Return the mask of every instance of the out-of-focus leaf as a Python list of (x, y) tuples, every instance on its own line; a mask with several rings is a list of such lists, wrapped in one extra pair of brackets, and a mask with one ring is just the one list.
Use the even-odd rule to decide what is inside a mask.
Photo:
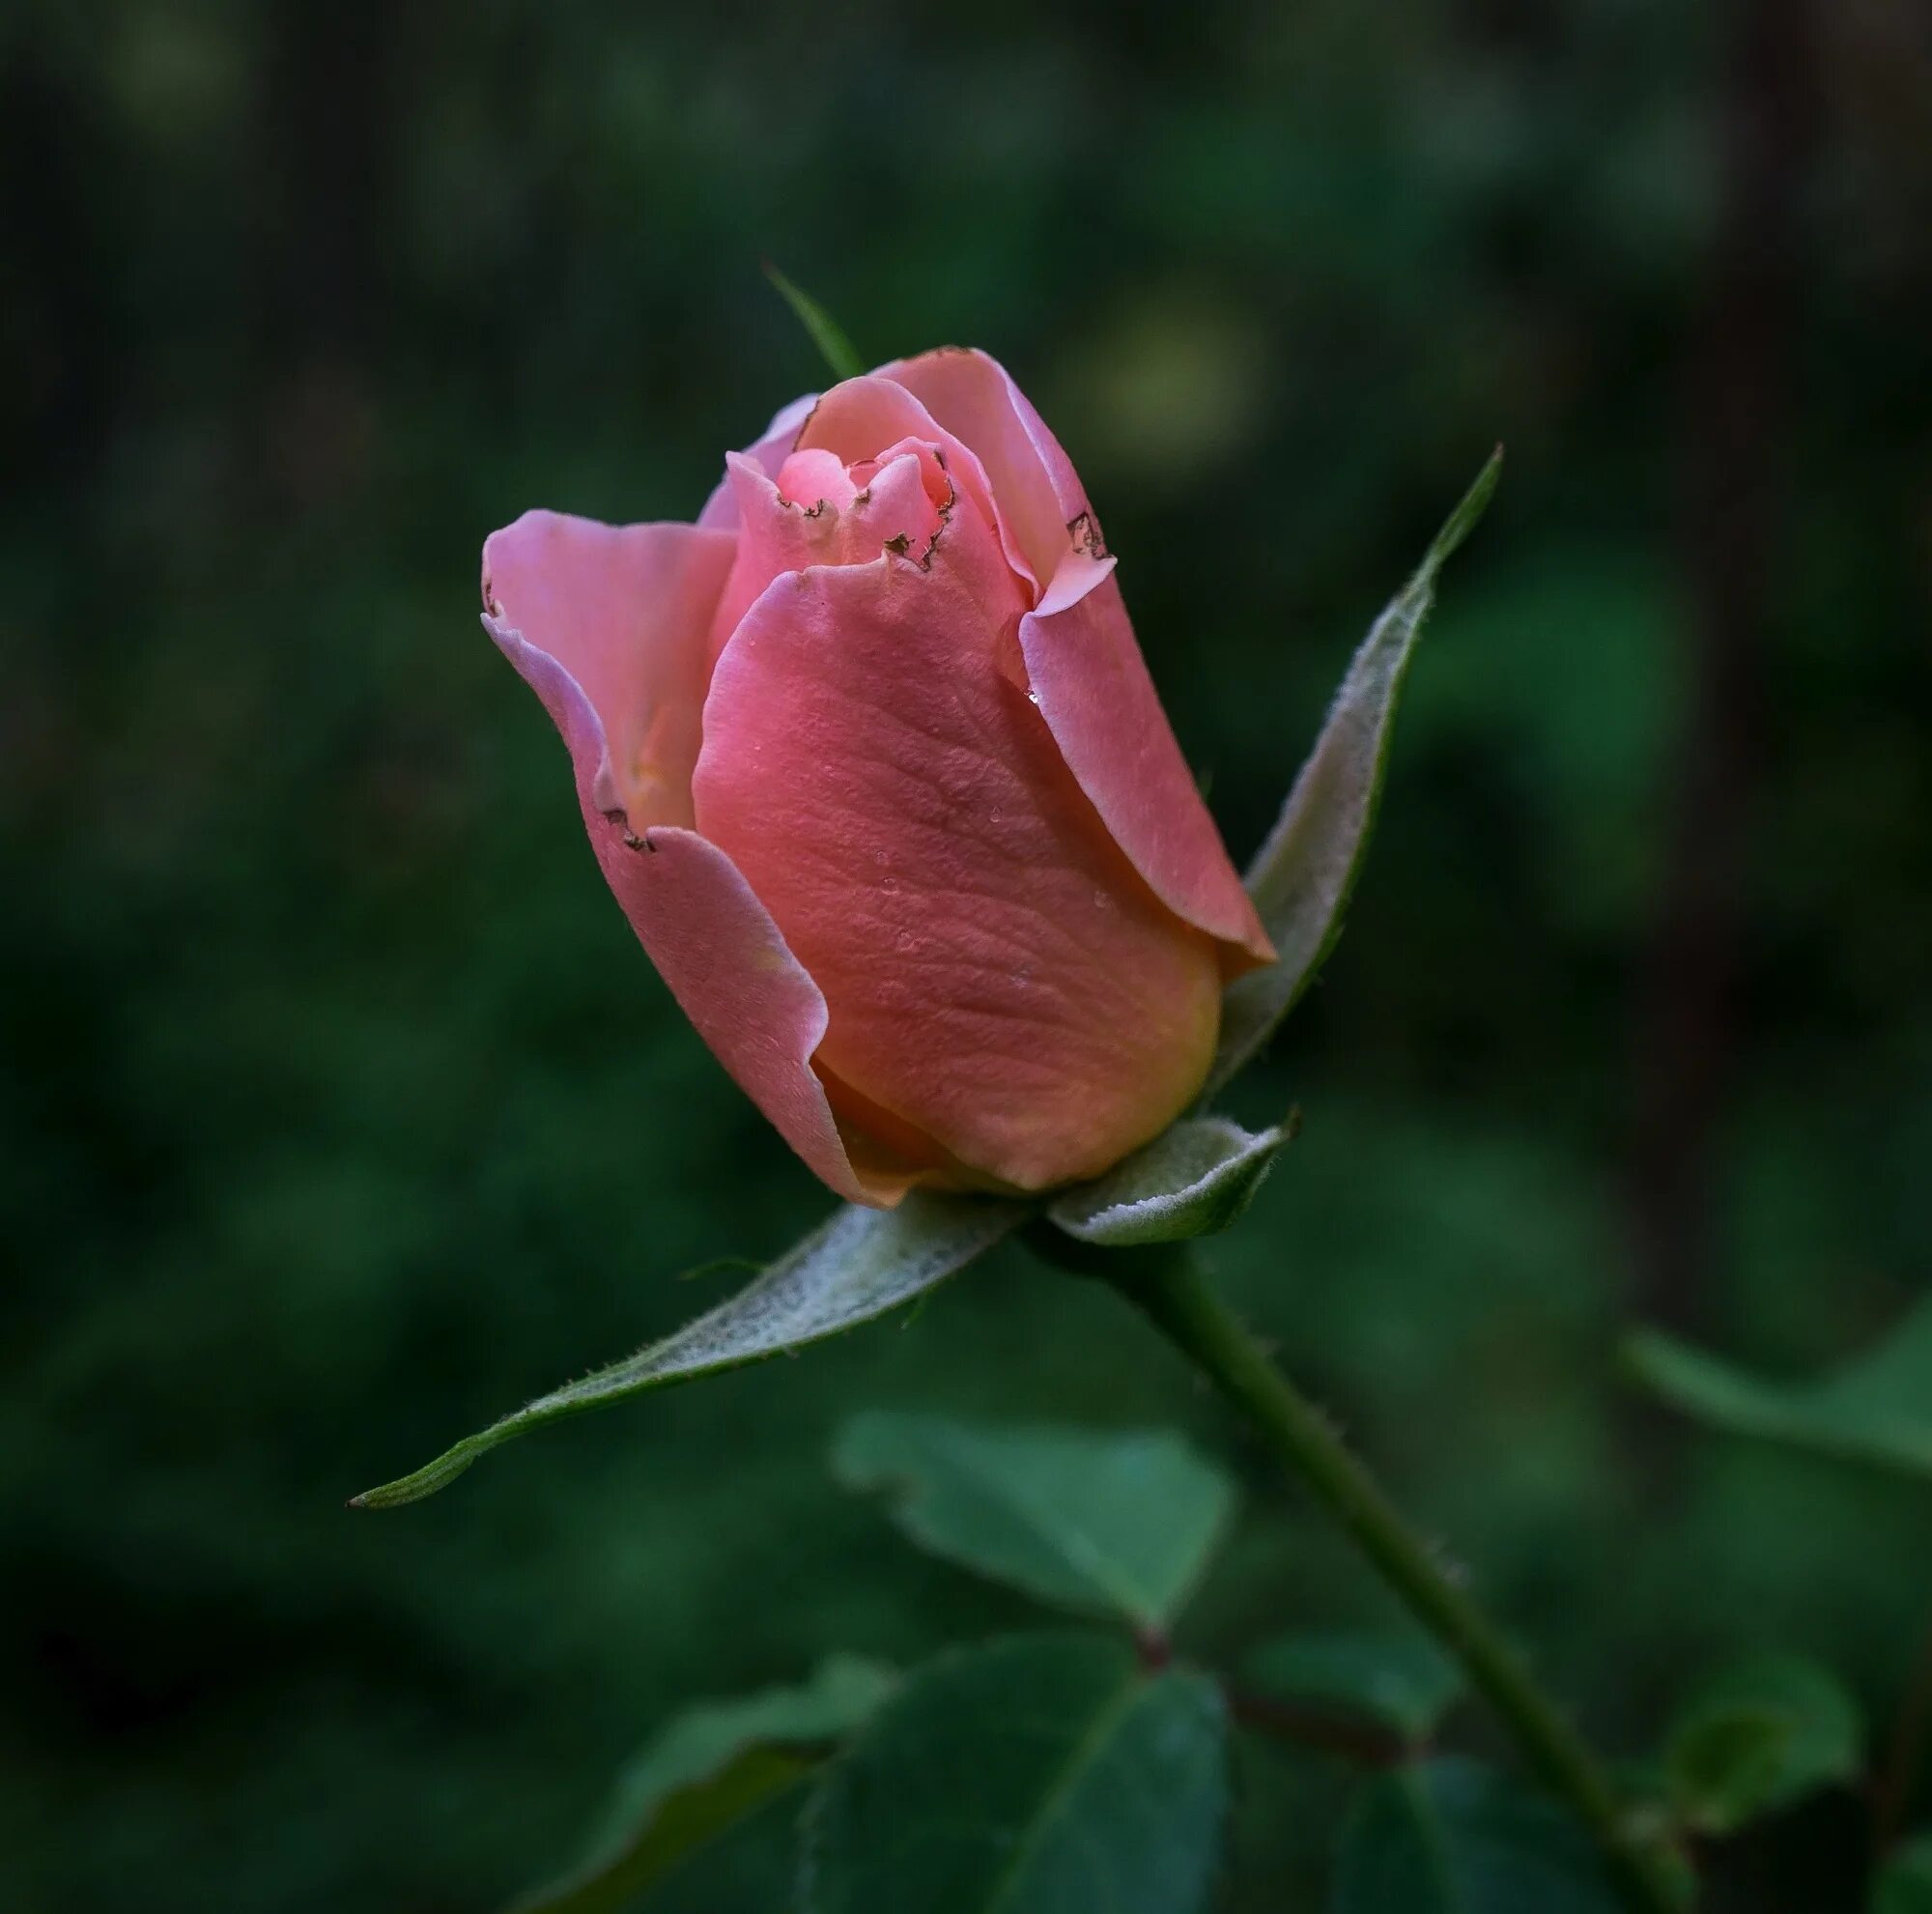
[(1336, 1630), (1303, 1632), (1267, 1642), (1253, 1651), (1242, 1664), (1246, 1679), (1264, 1696), (1299, 1705), (1364, 1717), (1412, 1743), (1427, 1739), (1464, 1689), (1459, 1668), (1421, 1635), (1398, 1631)]
[(1198, 1580), (1234, 1508), (1234, 1490), (1227, 1478), (1172, 1431), (1107, 1432), (1042, 1426), (981, 1428), (924, 1415), (871, 1412), (848, 1421), (834, 1447), (834, 1469), (841, 1481), (858, 1489), (891, 1489), (897, 1523), (919, 1545), (1059, 1606), (1165, 1628)]
[(352, 1506), (385, 1508), (417, 1500), (445, 1487), (479, 1456), (532, 1428), (657, 1387), (747, 1363), (830, 1336), (905, 1302), (969, 1264), (1032, 1214), (1031, 1206), (986, 1198), (940, 1196), (915, 1190), (893, 1212), (845, 1206), (741, 1292), (659, 1343), (550, 1393), (461, 1442), (422, 1470), (354, 1498)]
[(867, 368), (846, 333), (817, 301), (796, 285), (775, 266), (767, 263), (764, 269), (767, 277), (789, 306), (837, 378), (842, 380), (862, 376)]
[(1617, 1914), (1619, 1903), (1583, 1834), (1551, 1804), (1477, 1762), (1463, 1758), (1444, 1758), (1392, 1771), (1371, 1785), (1345, 1826), (1330, 1902), (1331, 1914)]
[(1386, 765), (1394, 716), (1416, 638), (1433, 603), (1439, 570), (1482, 517), (1498, 481), (1502, 453), (1497, 449), (1442, 528), (1414, 576), (1378, 617), (1349, 668), (1321, 733), (1294, 783), (1280, 818), (1246, 874), (1246, 883), (1277, 953), (1277, 962), (1236, 979), (1224, 994), (1221, 1039), (1204, 1094), (1211, 1095), (1253, 1057), (1310, 984), (1340, 933), (1343, 916), (1371, 837)]
[(1702, 1832), (1722, 1834), (1734, 1830), (1764, 1809), (1777, 1788), (1796, 1730), (1791, 1716), (1773, 1708), (1745, 1705), (1710, 1711), (1680, 1724), (1672, 1735), (1668, 1757), (1668, 1785), (1682, 1820)]
[(1889, 1857), (1880, 1870), (1873, 1886), (1870, 1914), (1932, 1914), (1932, 1832), (1915, 1838)]
[(861, 1657), (833, 1656), (802, 1686), (699, 1704), (671, 1722), (633, 1761), (621, 1777), (603, 1828), (583, 1859), (559, 1880), (516, 1900), (509, 1914), (615, 1914), (689, 1854), (818, 1765), (836, 1742), (877, 1707), (897, 1682), (895, 1671)]
[(1707, 1833), (1725, 1833), (1817, 1787), (1852, 1778), (1861, 1764), (1861, 1726), (1856, 1705), (1832, 1673), (1799, 1657), (1764, 1653), (1729, 1664), (1696, 1691), (1669, 1733), (1665, 1754), (1666, 1778), (1673, 1804), (1685, 1822)]
[(1012, 1639), (949, 1655), (911, 1676), (825, 1774), (808, 1818), (802, 1906), (806, 1914), (1188, 1914), (1205, 1903), (1216, 1866), (1227, 1803), (1225, 1711), (1213, 1681), (1180, 1670), (1150, 1675), (1124, 1643), (1099, 1635), (1044, 1635)]
[(1179, 1241), (1226, 1229), (1246, 1210), (1291, 1132), (1282, 1126), (1252, 1134), (1224, 1117), (1209, 1116), (1180, 1121), (1098, 1180), (1064, 1193), (1048, 1208), (1049, 1220), (1076, 1239), (1098, 1245), (1121, 1246)]
[(1633, 1372), (1654, 1391), (1693, 1417), (1729, 1432), (1772, 1440), (1815, 1452), (1906, 1471), (1922, 1477), (1932, 1477), (1932, 1301), (1930, 1298), (1903, 1320), (1887, 1340), (1823, 1380), (1789, 1385), (1766, 1381), (1656, 1331), (1638, 1331), (1626, 1343), (1626, 1358)]

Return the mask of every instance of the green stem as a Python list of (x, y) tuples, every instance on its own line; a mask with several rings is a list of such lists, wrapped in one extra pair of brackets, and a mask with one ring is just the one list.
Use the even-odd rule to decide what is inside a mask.
[(1657, 1856), (1642, 1846), (1623, 1805), (1593, 1754), (1477, 1606), (1443, 1571), (1375, 1480), (1316, 1408), (1280, 1374), (1256, 1340), (1203, 1281), (1190, 1257), (1183, 1254), (1122, 1262), (1108, 1276), (1253, 1424), (1279, 1464), (1303, 1483), (1349, 1532), (1419, 1621), (1454, 1655), (1510, 1730), (1527, 1763), (1554, 1792), (1567, 1800), (1602, 1846), (1625, 1903), (1639, 1914), (1675, 1914), (1682, 1904)]

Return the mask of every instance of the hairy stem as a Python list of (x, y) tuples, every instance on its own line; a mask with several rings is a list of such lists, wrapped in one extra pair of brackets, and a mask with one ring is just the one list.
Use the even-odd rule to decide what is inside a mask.
[(1143, 1311), (1249, 1421), (1276, 1460), (1337, 1519), (1414, 1615), (1457, 1660), (1510, 1731), (1526, 1764), (1574, 1810), (1599, 1843), (1625, 1903), (1638, 1914), (1670, 1914), (1681, 1905), (1659, 1855), (1647, 1848), (1595, 1757), (1483, 1613), (1442, 1569), (1387, 1497), (1317, 1409), (1283, 1377), (1255, 1339), (1204, 1282), (1190, 1257), (1180, 1254), (1130, 1260), (1123, 1255), (1107, 1279)]

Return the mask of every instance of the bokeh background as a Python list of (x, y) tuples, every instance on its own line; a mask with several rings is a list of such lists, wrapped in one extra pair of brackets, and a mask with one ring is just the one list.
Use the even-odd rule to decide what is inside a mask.
[[(1105, 519), (1147, 654), (1238, 857), (1260, 841), (1351, 646), (1496, 439), (1510, 463), (1413, 671), (1378, 845), (1337, 958), (1237, 1103), (1251, 1117), (1303, 1105), (1306, 1132), (1214, 1266), (1613, 1749), (1641, 1754), (1686, 1674), (1724, 1648), (1785, 1641), (1837, 1664), (1884, 1727), (1932, 1600), (1932, 1502), (1909, 1487), (1689, 1433), (1619, 1382), (1619, 1333), (1651, 1319), (1787, 1374), (1820, 1367), (1884, 1328), (1932, 1275), (1932, 14), (1906, 0), (1637, 7), (1584, 0), (644, 9), (331, 0), (15, 1), (0, 22), (0, 408), (10, 501), (1, 523), (0, 1611), (0, 1901), (16, 1914), (484, 1911), (567, 1856), (623, 1755), (682, 1700), (794, 1675), (833, 1646), (899, 1658), (1031, 1619), (1022, 1602), (914, 1555), (823, 1466), (838, 1418), (866, 1405), (1183, 1426), (1250, 1475), (1249, 1515), (1183, 1645), (1218, 1656), (1267, 1627), (1377, 1613), (1366, 1578), (1116, 1302), (1010, 1255), (895, 1325), (514, 1444), (433, 1502), (374, 1517), (342, 1506), (502, 1410), (695, 1314), (728, 1277), (679, 1271), (781, 1248), (827, 1204), (679, 1019), (593, 870), (552, 728), (475, 625), (479, 539), (533, 502), (616, 519), (691, 516), (735, 445), (820, 373), (757, 269), (777, 260), (879, 357), (952, 339), (1000, 354), (1071, 449)], [(1316, 1761), (1256, 1754), (1244, 1769), (1235, 1907), (1314, 1907), (1339, 1783)], [(1779, 1821), (1719, 1860), (1721, 1905), (1840, 1909), (1861, 1809), (1847, 1796)], [(732, 1914), (777, 1905), (782, 1816), (691, 1872), (668, 1903)]]

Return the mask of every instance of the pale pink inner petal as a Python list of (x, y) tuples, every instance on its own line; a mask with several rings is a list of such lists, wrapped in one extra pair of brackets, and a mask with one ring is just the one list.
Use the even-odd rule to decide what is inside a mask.
[[(818, 395), (810, 392), (778, 411), (762, 437), (744, 452), (766, 475), (775, 477), (796, 442), (800, 428), (818, 402)], [(720, 482), (707, 500), (696, 522), (700, 528), (732, 530), (738, 524), (736, 500), (727, 477)]]
[[(709, 653), (713, 661), (724, 648), (746, 610), (778, 575), (810, 566), (868, 563), (889, 548), (919, 557), (931, 547), (952, 496), (932, 447), (909, 444), (895, 449), (885, 462), (867, 461), (870, 471), (862, 490), (832, 454), (816, 450), (793, 454), (776, 483), (740, 456), (729, 455), (728, 470), (737, 494), (741, 528), (737, 554), (711, 625)], [(809, 505), (786, 496), (782, 478), (802, 467), (816, 500)], [(826, 461), (836, 468), (835, 475), (808, 462)]]
[(1198, 1090), (1215, 1036), (1220, 980), (1212, 942), (1179, 923), (1139, 878), (1084, 798), (1037, 710), (999, 668), (987, 632), (1024, 613), (1028, 599), (977, 511), (956, 511), (926, 567), (891, 554), (869, 565), (811, 570), (778, 579), (748, 612), (716, 667), (694, 789), (698, 827), (737, 862), (832, 1006), (820, 1067), (979, 1172), (1034, 1189), (1096, 1173), (1163, 1127)]
[(802, 428), (797, 442), (801, 449), (821, 448), (835, 453), (849, 466), (879, 458), (883, 449), (908, 441), (936, 447), (951, 487), (975, 502), (988, 526), (1000, 526), (999, 512), (983, 468), (975, 453), (953, 434), (940, 427), (911, 391), (890, 380), (870, 375), (843, 382), (823, 395)]
[(973, 448), (987, 474), (1006, 529), (1040, 592), (1045, 591), (1070, 551), (1099, 547), (1099, 532), (1071, 463), (997, 360), (977, 350), (946, 348), (885, 367), (882, 375), (915, 394), (937, 422)]
[(847, 471), (844, 462), (833, 453), (820, 449), (793, 451), (780, 470), (775, 482), (779, 497), (786, 503), (809, 508), (827, 505), (839, 512), (849, 507), (859, 488)]

